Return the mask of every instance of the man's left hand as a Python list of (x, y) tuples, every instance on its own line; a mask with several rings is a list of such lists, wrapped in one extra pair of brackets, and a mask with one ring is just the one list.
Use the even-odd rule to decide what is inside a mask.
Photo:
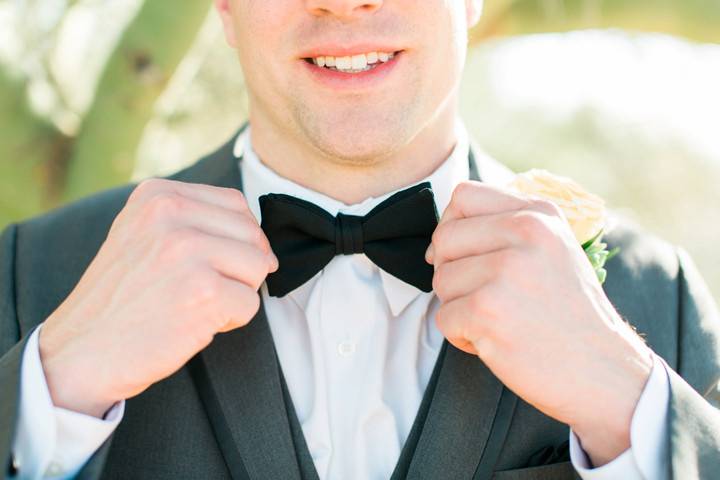
[(588, 259), (559, 208), (552, 202), (511, 192), (477, 182), (464, 182), (458, 186), (434, 234), (426, 258), (435, 268), (433, 287), (442, 304), (436, 318), (438, 327), (448, 341), (461, 350), (478, 355), (499, 379), (519, 396), (547, 415), (569, 425), (577, 434), (596, 467), (608, 463), (630, 447), (630, 426), (633, 413), (652, 368), (652, 352), (618, 314), (605, 294)]

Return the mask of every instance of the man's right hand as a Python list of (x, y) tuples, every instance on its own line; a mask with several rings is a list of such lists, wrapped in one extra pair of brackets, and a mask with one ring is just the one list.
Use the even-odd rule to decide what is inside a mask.
[(138, 394), (154, 383), (171, 375), (212, 341), (215, 334), (246, 325), (260, 308), (258, 289), (269, 273), (277, 269), (278, 264), (267, 239), (239, 190), (158, 179), (143, 181), (132, 193), (125, 206), (115, 219), (104, 243), (72, 292), (44, 323), (39, 337), (41, 359), (54, 406), (100, 417), (115, 403)]

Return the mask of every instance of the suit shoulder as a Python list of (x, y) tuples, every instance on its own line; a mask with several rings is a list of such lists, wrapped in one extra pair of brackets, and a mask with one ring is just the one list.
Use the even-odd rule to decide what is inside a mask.
[(679, 299), (678, 294), (679, 263), (677, 249), (674, 245), (645, 230), (630, 220), (613, 216), (614, 226), (603, 238), (609, 249), (619, 248), (619, 253), (606, 262), (607, 279), (603, 286), (608, 297), (622, 317), (637, 329), (654, 351), (667, 360), (672, 367), (675, 361), (677, 348), (677, 330)]
[(49, 238), (78, 237), (83, 238), (92, 237), (94, 232), (107, 231), (117, 215), (124, 206), (136, 184), (129, 184), (96, 193), (22, 222), (18, 223), (18, 228), (24, 238), (44, 237)]
[(613, 226), (604, 237), (603, 241), (608, 244), (608, 249), (619, 248), (618, 254), (608, 262), (608, 267), (614, 265), (623, 269), (625, 274), (632, 279), (640, 279), (651, 273), (659, 280), (674, 281), (677, 277), (679, 267), (678, 250), (676, 246), (648, 231), (633, 221), (614, 214), (611, 217)]

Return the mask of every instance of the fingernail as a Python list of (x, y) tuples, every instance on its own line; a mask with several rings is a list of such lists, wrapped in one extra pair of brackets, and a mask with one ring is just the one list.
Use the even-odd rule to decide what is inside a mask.
[(425, 256), (426, 262), (430, 264), (434, 263), (433, 262), (434, 251), (432, 243), (431, 243), (426, 251)]

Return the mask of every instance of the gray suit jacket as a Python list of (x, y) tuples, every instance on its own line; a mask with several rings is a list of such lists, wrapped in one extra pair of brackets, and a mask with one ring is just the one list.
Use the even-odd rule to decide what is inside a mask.
[[(127, 402), (125, 417), (116, 431), (80, 472), (80, 478), (194, 479), (199, 478), (318, 479), (288, 394), (263, 309), (247, 327), (216, 336), (212, 344), (176, 373)], [(609, 262), (605, 290), (618, 311), (644, 335), (650, 345), (677, 373), (671, 373), (667, 469), (674, 479), (717, 478), (720, 473), (720, 397), (717, 387), (720, 370), (720, 317), (711, 296), (686, 253), (624, 224), (606, 237), (610, 247), (620, 246), (622, 252)], [(393, 475), (393, 479), (561, 479), (577, 478), (567, 456), (568, 427), (548, 417), (514, 396), (477, 358), (457, 350), (445, 342), (417, 418)], [(134, 185), (109, 190), (33, 219), (7, 227), (0, 238), (0, 463), (0, 478), (12, 478), (11, 447), (17, 422), (22, 352), (30, 332), (50, 314), (72, 290), (102, 244), (115, 216), (123, 207)], [(182, 181), (240, 188), (241, 179), (230, 141), (217, 151), (169, 178)]]

